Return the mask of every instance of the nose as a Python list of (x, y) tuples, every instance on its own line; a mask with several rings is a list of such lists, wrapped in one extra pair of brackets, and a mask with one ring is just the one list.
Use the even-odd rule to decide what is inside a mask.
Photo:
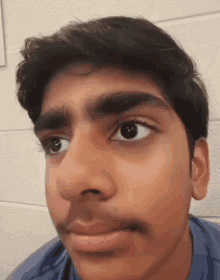
[(94, 140), (88, 138), (86, 139), (84, 134), (84, 138), (80, 137), (71, 144), (62, 161), (58, 168), (56, 181), (57, 185), (57, 189), (60, 195), (64, 200), (81, 202), (89, 200), (101, 201), (110, 199), (116, 192), (116, 186), (113, 179), (111, 170), (113, 169), (112, 160), (112, 153), (108, 150), (106, 150), (106, 146), (94, 144)]

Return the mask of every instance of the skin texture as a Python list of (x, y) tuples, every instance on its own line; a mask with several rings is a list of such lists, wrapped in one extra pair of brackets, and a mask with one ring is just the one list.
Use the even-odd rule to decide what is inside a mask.
[[(170, 107), (170, 112), (143, 105), (119, 116), (108, 116), (92, 121), (85, 112), (85, 105), (103, 94), (112, 90), (143, 91), (150, 93), (164, 100), (161, 90), (152, 80), (139, 74), (126, 73), (118, 68), (110, 67), (95, 70), (89, 65), (83, 65), (58, 74), (51, 81), (46, 90), (43, 102), (42, 113), (46, 113), (55, 108), (68, 107), (72, 113), (72, 119), (68, 128), (50, 132), (45, 131), (37, 135), (41, 141), (49, 137), (60, 137), (64, 139), (62, 152), (46, 158), (46, 198), (50, 214), (54, 224), (74, 264), (78, 274), (83, 280), (100, 279), (124, 280), (133, 279), (144, 279), (159, 280), (170, 279), (183, 280), (187, 277), (191, 264), (192, 246), (188, 222), (188, 215), (191, 199), (202, 200), (206, 195), (209, 178), (209, 162), (208, 145), (205, 140), (197, 141), (192, 168), (192, 178), (189, 172), (189, 149), (185, 129), (180, 119)], [(75, 250), (71, 242), (71, 233), (61, 232), (58, 226), (65, 221), (70, 224), (76, 220), (83, 222), (96, 220), (112, 223), (133, 220), (142, 225), (147, 232), (130, 233), (128, 239), (111, 254), (109, 252), (88, 254)], [(113, 124), (119, 118), (125, 121), (134, 116), (138, 116), (149, 125), (156, 127), (156, 132), (141, 125), (143, 133), (142, 139), (129, 141), (121, 140), (120, 128), (116, 129)], [(95, 194), (88, 190), (96, 190)]]

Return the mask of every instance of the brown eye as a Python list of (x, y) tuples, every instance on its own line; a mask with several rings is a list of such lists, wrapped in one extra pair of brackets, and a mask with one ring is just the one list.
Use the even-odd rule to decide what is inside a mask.
[(122, 125), (120, 131), (122, 136), (126, 138), (127, 139), (131, 139), (137, 135), (138, 131), (137, 125), (133, 122), (129, 122), (131, 123), (126, 123)]
[(151, 134), (151, 129), (145, 124), (140, 124), (134, 121), (130, 121), (132, 122), (126, 122), (121, 125), (114, 137), (114, 140), (131, 141), (136, 141), (145, 138), (149, 135)]
[(50, 140), (49, 143), (49, 147), (51, 150), (51, 151), (55, 152), (55, 153), (59, 151), (59, 150), (62, 146), (62, 144), (59, 138), (54, 138)]
[(69, 141), (67, 139), (63, 139), (58, 137), (56, 137), (48, 139), (46, 144), (43, 144), (43, 147), (46, 153), (46, 155), (54, 155), (59, 154), (64, 151), (68, 149), (69, 145)]

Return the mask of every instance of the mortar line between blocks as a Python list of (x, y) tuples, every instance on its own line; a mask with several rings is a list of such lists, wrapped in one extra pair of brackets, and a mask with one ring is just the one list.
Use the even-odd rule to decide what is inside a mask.
[(155, 24), (160, 24), (164, 26), (165, 23), (169, 24), (173, 22), (178, 23), (183, 23), (187, 21), (187, 23), (195, 20), (195, 21), (199, 19), (204, 20), (207, 18), (214, 18), (216, 16), (220, 15), (220, 10), (217, 11), (207, 12), (195, 14), (187, 15), (186, 16), (170, 18), (162, 20), (154, 21)]

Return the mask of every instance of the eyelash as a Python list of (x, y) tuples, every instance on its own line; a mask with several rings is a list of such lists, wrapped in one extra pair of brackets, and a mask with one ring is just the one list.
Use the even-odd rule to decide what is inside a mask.
[[(150, 125), (145, 121), (142, 121), (140, 117), (134, 117), (127, 120), (123, 120), (123, 121), (120, 119), (116, 122), (113, 124), (118, 126), (117, 127), (111, 135), (112, 138), (116, 133), (122, 126), (122, 125), (126, 123), (130, 123), (134, 122), (135, 124), (139, 124), (144, 126), (148, 128), (155, 133), (159, 132), (157, 131), (159, 130), (155, 127)], [(44, 152), (46, 156), (51, 156), (50, 153), (47, 148), (48, 142), (52, 139), (64, 139), (64, 138), (56, 136), (52, 136), (54, 137), (49, 137), (44, 140), (41, 141), (41, 143), (37, 143), (39, 146), (39, 152)], [(149, 136), (146, 138), (148, 138), (151, 136), (152, 132), (151, 132)], [(134, 142), (136, 141), (132, 141), (130, 142)], [(58, 154), (53, 154), (56, 155)]]

